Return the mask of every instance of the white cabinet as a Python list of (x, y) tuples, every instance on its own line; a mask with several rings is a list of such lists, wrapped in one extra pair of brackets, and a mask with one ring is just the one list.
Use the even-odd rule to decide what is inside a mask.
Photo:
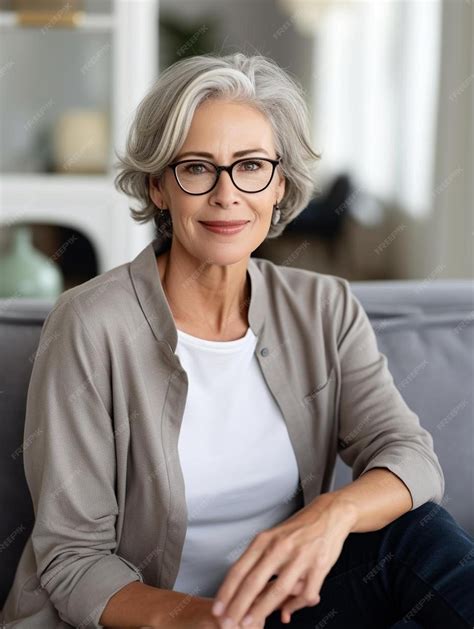
[[(87, 0), (75, 26), (62, 26), (59, 20), (49, 20), (47, 27), (21, 25), (16, 12), (2, 9), (0, 0), (0, 100), (1, 104), (0, 211), (0, 225), (23, 223), (45, 223), (78, 229), (89, 239), (98, 257), (100, 273), (133, 258), (153, 237), (153, 224), (139, 225), (130, 217), (129, 206), (138, 207), (138, 202), (116, 191), (113, 184), (115, 156), (114, 151), (122, 152), (136, 107), (158, 76), (158, 0)], [(51, 134), (60, 114), (78, 108), (105, 111), (108, 125), (108, 159), (103, 171), (96, 174), (77, 174), (51, 167), (51, 151), (44, 153), (43, 148), (52, 145)]]

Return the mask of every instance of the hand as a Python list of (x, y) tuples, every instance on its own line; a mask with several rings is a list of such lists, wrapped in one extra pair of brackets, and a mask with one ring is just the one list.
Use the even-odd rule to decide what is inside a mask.
[[(319, 593), (324, 579), (339, 557), (344, 543), (356, 518), (355, 508), (351, 503), (337, 500), (329, 493), (318, 496), (314, 501), (274, 528), (265, 530), (258, 534), (227, 574), (215, 597), (224, 604), (224, 609), (218, 616), (219, 626), (223, 627), (222, 621), (227, 617), (240, 626), (246, 616), (250, 615), (254, 622), (265, 622), (266, 617), (277, 609), (281, 609), (281, 621), (287, 624), (293, 611), (318, 604), (320, 600)], [(274, 581), (268, 582), (272, 575), (278, 575)]]
[[(201, 601), (191, 614), (192, 618), (189, 618), (190, 624), (179, 624), (179, 629), (197, 629), (219, 629), (220, 626), (217, 618), (212, 613), (212, 606), (214, 603), (214, 599), (210, 598), (201, 598), (200, 601)], [(252, 624), (248, 625), (244, 628), (239, 624), (234, 625), (234, 629), (264, 629), (265, 620), (259, 621), (255, 620)]]

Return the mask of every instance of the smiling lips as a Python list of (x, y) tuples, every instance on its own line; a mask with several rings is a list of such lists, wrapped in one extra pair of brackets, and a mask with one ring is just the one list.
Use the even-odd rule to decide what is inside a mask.
[(202, 223), (209, 225), (221, 227), (234, 227), (239, 226), (244, 224), (249, 221), (243, 220), (238, 220), (234, 221), (199, 221)]
[(230, 235), (237, 233), (243, 230), (244, 228), (250, 221), (241, 221), (199, 221), (203, 226), (206, 229), (215, 233)]

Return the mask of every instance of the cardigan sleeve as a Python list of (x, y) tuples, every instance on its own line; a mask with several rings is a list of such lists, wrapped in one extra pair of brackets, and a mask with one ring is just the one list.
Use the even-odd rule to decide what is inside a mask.
[(338, 432), (338, 452), (344, 462), (351, 467), (353, 480), (370, 469), (377, 467), (387, 468), (402, 480), (412, 496), (412, 511), (429, 500), (440, 504), (444, 494), (445, 484), (444, 477), (438, 458), (433, 449), (433, 439), (430, 433), (420, 425), (419, 417), (409, 408), (396, 386), (387, 364), (387, 357), (379, 351), (374, 330), (363, 307), (351, 290), (349, 282), (340, 277), (343, 287), (342, 319), (338, 341), (338, 348), (341, 372), (341, 385)]
[(132, 563), (116, 554), (115, 520), (119, 511), (115, 491), (115, 455), (109, 370), (94, 345), (71, 300), (66, 300), (64, 293), (58, 300), (44, 322), (28, 388), (24, 438), (24, 460), (25, 474), (34, 507), (35, 520), (31, 536), (39, 580), (62, 619), (74, 626), (99, 628), (100, 617), (110, 597), (131, 581), (144, 581), (139, 571)]

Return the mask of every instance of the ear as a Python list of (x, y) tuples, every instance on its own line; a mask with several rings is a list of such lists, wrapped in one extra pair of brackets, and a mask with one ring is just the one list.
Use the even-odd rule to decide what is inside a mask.
[(277, 184), (277, 198), (280, 200), (277, 202), (281, 202), (285, 194), (286, 186), (286, 179), (283, 174), (280, 174), (278, 186)]
[(153, 201), (157, 207), (162, 207), (162, 200), (161, 195), (160, 182), (156, 176), (149, 175), (148, 180), (148, 188), (150, 197)]

